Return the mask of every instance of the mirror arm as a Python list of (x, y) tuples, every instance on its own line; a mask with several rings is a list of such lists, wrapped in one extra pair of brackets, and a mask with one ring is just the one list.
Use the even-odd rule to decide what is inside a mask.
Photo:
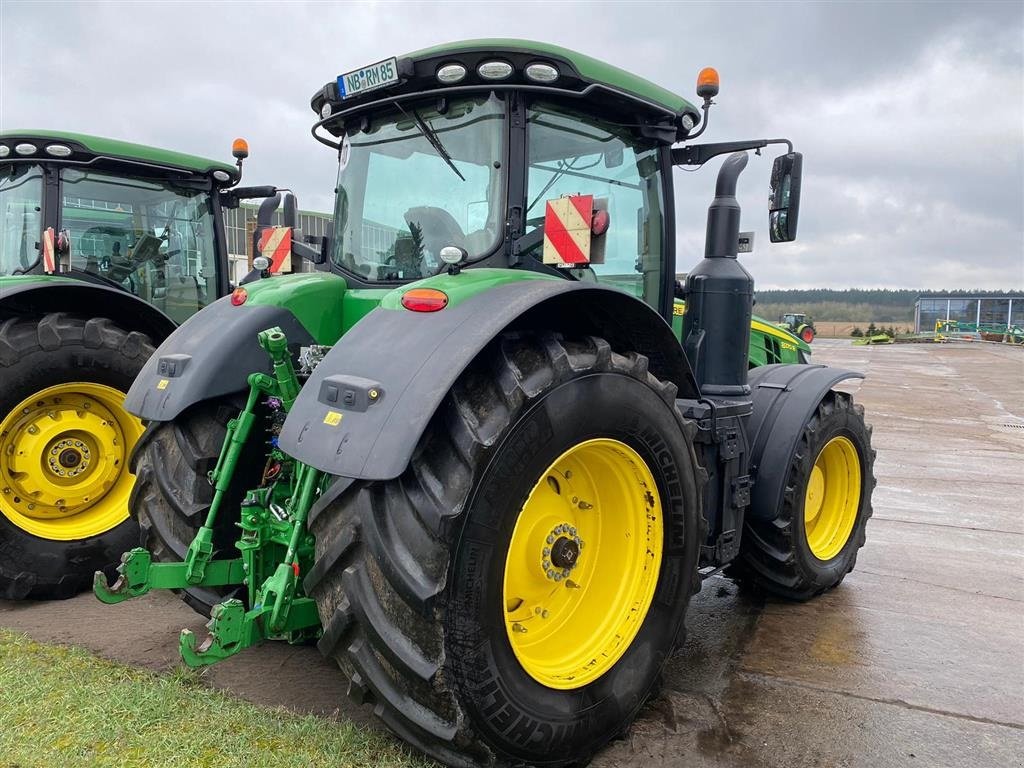
[(266, 198), (273, 197), (279, 190), (273, 186), (251, 186), (249, 187), (237, 187), (227, 190), (221, 190), (220, 197), (222, 206), (229, 209), (233, 209), (238, 207), (241, 200), (246, 199)]
[(762, 139), (742, 141), (692, 145), (672, 149), (672, 165), (700, 166), (716, 156), (737, 151), (752, 150), (758, 150), (772, 144), (786, 144), (789, 152), (793, 152), (793, 146), (791, 141), (787, 139)]

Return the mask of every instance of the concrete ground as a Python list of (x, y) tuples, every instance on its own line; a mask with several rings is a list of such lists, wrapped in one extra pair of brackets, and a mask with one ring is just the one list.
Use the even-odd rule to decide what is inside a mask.
[[(837, 589), (806, 605), (752, 601), (721, 576), (709, 579), (691, 607), (688, 641), (670, 663), (662, 693), (646, 706), (627, 739), (612, 744), (593, 763), (602, 768), (678, 766), (735, 768), (893, 766), (1024, 767), (1024, 350), (984, 344), (853, 347), (846, 341), (821, 340), (814, 342), (814, 360), (867, 372), (866, 381), (845, 385), (866, 408), (877, 449), (875, 511), (856, 570)], [(0, 626), (22, 631), (41, 641), (84, 645), (104, 657), (162, 670), (176, 664), (176, 630), (187, 626), (198, 632), (203, 621), (170, 595), (153, 595), (116, 607), (103, 607), (89, 594), (53, 603), (0, 603)], [(371, 723), (368, 714), (346, 701), (344, 679), (312, 649), (269, 644), (206, 671), (210, 684), (259, 703)]]

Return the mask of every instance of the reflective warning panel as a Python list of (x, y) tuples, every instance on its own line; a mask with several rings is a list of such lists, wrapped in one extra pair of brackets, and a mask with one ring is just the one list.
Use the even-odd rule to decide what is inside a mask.
[(575, 195), (547, 201), (545, 214), (543, 260), (544, 264), (563, 265), (579, 265), (591, 263), (591, 227), (594, 205), (593, 195)]
[(292, 227), (275, 226), (266, 228), (262, 231), (259, 240), (259, 250), (261, 255), (269, 259), (271, 263), (270, 269), (272, 273), (291, 272), (291, 262), (290, 258), (292, 239)]

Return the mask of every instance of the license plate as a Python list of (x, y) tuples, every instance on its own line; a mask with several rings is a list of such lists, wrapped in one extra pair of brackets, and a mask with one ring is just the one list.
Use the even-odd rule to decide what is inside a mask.
[(337, 81), (339, 91), (342, 98), (348, 98), (359, 94), (391, 85), (399, 81), (397, 61), (394, 57), (366, 67), (338, 76)]

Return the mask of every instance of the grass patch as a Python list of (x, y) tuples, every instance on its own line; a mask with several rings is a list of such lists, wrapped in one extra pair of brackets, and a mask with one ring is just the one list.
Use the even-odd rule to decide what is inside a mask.
[(174, 766), (274, 766), (330, 766), (360, 768), (425, 768), (430, 764), (413, 755), (392, 738), (346, 723), (247, 703), (206, 687), (192, 673), (176, 671), (163, 676), (101, 660), (81, 649), (39, 644), (22, 635), (0, 629), (0, 767), (11, 768), (66, 766)]

